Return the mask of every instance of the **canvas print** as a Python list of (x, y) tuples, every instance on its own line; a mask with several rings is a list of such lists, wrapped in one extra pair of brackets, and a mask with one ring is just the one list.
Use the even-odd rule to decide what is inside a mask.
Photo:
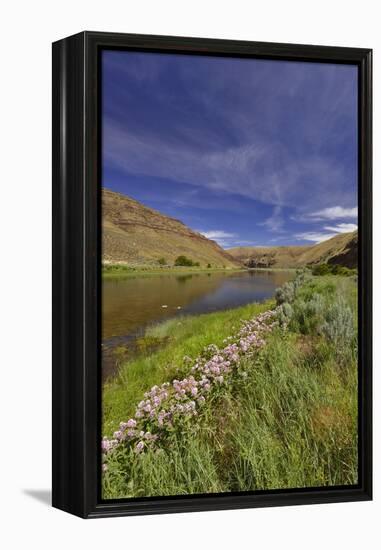
[(121, 499), (320, 488), (356, 485), (358, 481), (358, 195), (358, 77), (356, 65), (113, 50), (101, 51), (102, 199), (102, 338), (101, 345), (102, 371), (102, 499)]

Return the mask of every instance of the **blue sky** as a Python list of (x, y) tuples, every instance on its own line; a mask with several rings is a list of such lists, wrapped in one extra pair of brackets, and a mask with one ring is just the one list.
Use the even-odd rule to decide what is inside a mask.
[(357, 67), (343, 65), (115, 51), (103, 51), (103, 73), (103, 159), (102, 185), (132, 197), (151, 207), (180, 220), (192, 228), (215, 240), (223, 247), (298, 244), (312, 244), (357, 228)]

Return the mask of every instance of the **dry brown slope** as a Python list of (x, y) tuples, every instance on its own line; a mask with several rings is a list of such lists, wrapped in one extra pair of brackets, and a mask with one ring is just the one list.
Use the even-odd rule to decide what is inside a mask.
[(241, 247), (229, 249), (228, 252), (235, 258), (245, 264), (250, 263), (259, 267), (299, 267), (323, 263), (339, 264), (352, 268), (357, 266), (357, 231), (350, 233), (346, 233), (340, 234), (326, 241), (315, 245), (297, 246), (263, 247)]
[(192, 230), (180, 221), (162, 214), (124, 195), (103, 188), (102, 193), (102, 210), (103, 232), (102, 244), (103, 248), (102, 259), (106, 262), (123, 262), (135, 265), (157, 265), (159, 258), (164, 258), (171, 265), (179, 255), (184, 255), (205, 267), (209, 263), (214, 267), (236, 267), (240, 264), (228, 254), (215, 242)]
[(328, 240), (315, 245), (305, 252), (300, 258), (304, 265), (315, 264), (320, 263), (337, 264), (352, 268), (357, 267), (358, 241), (358, 233), (356, 231), (351, 233), (346, 233), (340, 234)]

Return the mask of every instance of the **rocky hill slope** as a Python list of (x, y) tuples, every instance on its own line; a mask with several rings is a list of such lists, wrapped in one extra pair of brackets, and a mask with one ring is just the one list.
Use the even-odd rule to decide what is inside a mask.
[(259, 247), (241, 247), (229, 249), (228, 252), (237, 260), (247, 266), (254, 267), (276, 267), (280, 268), (291, 267), (301, 267), (323, 263), (344, 265), (349, 268), (353, 268), (357, 267), (358, 232), (356, 231), (352, 233), (346, 233), (340, 234), (328, 240), (315, 245), (299, 246)]
[(205, 267), (209, 264), (214, 267), (239, 267), (239, 262), (226, 252), (215, 242), (192, 230), (180, 221), (162, 214), (124, 195), (103, 188), (102, 193), (102, 222), (103, 226), (102, 247), (102, 262), (119, 262), (134, 265), (158, 265), (159, 259), (163, 259), (171, 266), (179, 255), (183, 255), (195, 262), (199, 262), (201, 266)]

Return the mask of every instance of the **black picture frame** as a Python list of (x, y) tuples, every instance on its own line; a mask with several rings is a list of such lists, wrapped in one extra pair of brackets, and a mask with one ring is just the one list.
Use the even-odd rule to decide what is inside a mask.
[[(368, 500), (372, 498), (372, 191), (372, 50), (366, 49), (159, 36), (93, 32), (83, 32), (53, 43), (53, 374), (53, 506), (84, 518), (290, 505)], [(270, 491), (217, 495), (192, 495), (183, 497), (146, 498), (118, 501), (102, 501), (100, 497), (100, 397), (101, 381), (99, 360), (100, 316), (100, 178), (99, 85), (100, 75), (99, 52), (105, 48), (220, 56), (251, 57), (269, 59), (354, 64), (359, 68), (359, 89), (358, 113), (359, 121), (359, 333), (359, 483), (355, 486)]]

